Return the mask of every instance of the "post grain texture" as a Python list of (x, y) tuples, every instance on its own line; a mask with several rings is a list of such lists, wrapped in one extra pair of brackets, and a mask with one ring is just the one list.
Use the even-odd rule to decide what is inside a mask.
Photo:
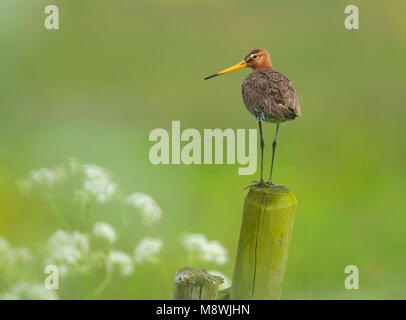
[(230, 295), (230, 299), (246, 299), (271, 300), (280, 299), (283, 278), (293, 226), (297, 200), (291, 190), (285, 186), (273, 185), (269, 186), (264, 184), (251, 187), (245, 199), (243, 217), (237, 254)]

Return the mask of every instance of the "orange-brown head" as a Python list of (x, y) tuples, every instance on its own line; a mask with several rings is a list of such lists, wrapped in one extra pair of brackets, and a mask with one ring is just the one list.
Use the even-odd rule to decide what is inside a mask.
[(268, 52), (266, 50), (262, 49), (253, 49), (244, 59), (244, 60), (249, 68), (250, 67), (254, 69), (263, 68), (271, 68), (272, 66), (270, 56)]
[(250, 67), (254, 69), (265, 68), (271, 68), (272, 66), (270, 56), (266, 50), (262, 49), (254, 49), (240, 62), (233, 66), (216, 73), (204, 78), (205, 80), (236, 70), (246, 67)]

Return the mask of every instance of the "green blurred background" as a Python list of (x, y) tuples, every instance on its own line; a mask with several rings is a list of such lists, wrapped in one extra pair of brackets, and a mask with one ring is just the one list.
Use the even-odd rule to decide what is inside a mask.
[[(171, 299), (174, 272), (186, 263), (180, 236), (189, 232), (205, 234), (207, 238), (219, 240), (229, 251), (230, 260), (225, 266), (214, 267), (231, 278), (241, 221), (245, 186), (259, 176), (238, 176), (238, 165), (152, 165), (149, 161), (149, 133), (156, 128), (171, 129), (171, 120), (181, 120), (181, 128), (258, 128), (255, 119), (245, 110), (241, 97), (241, 83), (249, 70), (238, 71), (210, 81), (203, 81), (203, 77), (239, 61), (252, 49), (262, 47), (270, 52), (274, 67), (288, 76), (295, 85), (301, 103), (302, 118), (281, 127), (275, 167), (274, 181), (290, 186), (297, 196), (298, 204), (282, 299), (373, 299), (405, 298), (406, 274), (405, 237), (406, 223), (404, 194), (406, 185), (405, 79), (406, 63), (406, 3), (402, 1), (355, 0), (351, 1), (230, 1), (99, 0), (53, 1), (1, 0), (0, 5), (0, 136), (0, 237), (6, 238), (13, 246), (25, 246), (33, 250), (60, 227), (47, 205), (38, 197), (23, 197), (14, 185), (32, 169), (66, 163), (71, 156), (84, 163), (95, 163), (113, 172), (121, 188), (128, 192), (141, 191), (152, 196), (163, 209), (163, 220), (153, 227), (134, 226), (120, 245), (131, 249), (135, 240), (147, 235), (160, 237), (164, 244), (160, 265), (137, 266), (131, 278), (113, 282), (103, 294), (102, 298), (147, 299)], [(44, 28), (44, 7), (49, 4), (58, 5), (60, 13), (60, 31), (49, 31)], [(361, 289), (349, 291), (344, 288), (344, 267), (351, 264), (359, 266)], [(344, 29), (344, 7), (349, 4), (358, 5), (360, 12), (360, 30)], [(274, 125), (265, 125), (265, 172), (269, 171)], [(105, 206), (99, 205), (95, 209), (114, 225), (114, 217), (109, 218)], [(215, 266), (201, 264), (192, 266), (210, 268)], [(36, 278), (43, 279), (40, 269)]]

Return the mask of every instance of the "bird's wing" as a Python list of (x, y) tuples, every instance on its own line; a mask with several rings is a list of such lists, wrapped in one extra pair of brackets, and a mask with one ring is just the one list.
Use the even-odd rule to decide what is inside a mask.
[(268, 80), (268, 85), (267, 89), (268, 93), (267, 97), (268, 107), (274, 113), (278, 114), (282, 120), (292, 120), (300, 116), (300, 107), (294, 86), (288, 78), (284, 75), (274, 70), (266, 72)]

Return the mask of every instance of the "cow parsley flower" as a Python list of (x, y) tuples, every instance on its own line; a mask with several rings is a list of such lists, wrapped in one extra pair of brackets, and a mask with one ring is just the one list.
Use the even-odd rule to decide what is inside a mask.
[(83, 258), (89, 251), (89, 243), (87, 237), (83, 234), (77, 231), (71, 233), (63, 230), (58, 230), (49, 238), (47, 243), (48, 255), (47, 261), (51, 263), (59, 263), (69, 265), (73, 265), (84, 259)]
[(147, 237), (143, 239), (142, 239), (136, 247), (135, 246), (134, 252), (134, 256), (136, 263), (148, 262), (153, 263), (157, 263), (158, 261), (158, 256), (161, 250), (162, 246), (162, 241), (157, 238), (153, 238)]
[(107, 272), (110, 272), (114, 270), (114, 269), (118, 269), (119, 273), (123, 276), (128, 276), (132, 274), (134, 270), (134, 266), (132, 258), (128, 255), (120, 251), (113, 250), (109, 252), (109, 253), (106, 260), (106, 268)]
[(104, 222), (99, 222), (95, 223), (93, 228), (93, 232), (96, 237), (102, 238), (106, 240), (111, 244), (115, 242), (116, 240), (116, 232), (114, 228), (109, 224)]
[(60, 182), (65, 180), (67, 176), (65, 167), (61, 165), (60, 165), (53, 168), (55, 169), (43, 168), (39, 169), (31, 170), (29, 174), (29, 178), (33, 183), (43, 185), (50, 187), (54, 186), (57, 182)]
[(209, 241), (204, 249), (204, 260), (210, 262), (214, 262), (220, 265), (221, 265), (225, 264), (228, 260), (227, 251), (218, 241)]
[(83, 186), (85, 191), (92, 195), (97, 201), (103, 203), (109, 200), (113, 196), (116, 191), (117, 187), (110, 175), (102, 168), (99, 166), (91, 164), (83, 165), (83, 171), (85, 175), (84, 185)]
[(0, 294), (0, 300), (57, 300), (58, 296), (54, 290), (46, 289), (43, 284), (39, 283), (34, 283), (22, 281), (15, 284), (11, 287), (9, 291)]
[(22, 248), (14, 248), (8, 243), (6, 239), (2, 238), (0, 238), (0, 260), (4, 263), (14, 264), (17, 263), (27, 263), (32, 261), (33, 260), (33, 256), (29, 249), (21, 247)]
[(157, 222), (161, 219), (162, 215), (162, 210), (152, 197), (142, 193), (134, 193), (125, 199), (124, 202), (129, 205), (141, 210), (141, 214), (142, 220), (145, 225), (151, 225)]
[(203, 234), (188, 234), (184, 239), (183, 244), (185, 248), (189, 251), (201, 251), (201, 249), (205, 247), (207, 243), (207, 239), (206, 238)]
[(183, 244), (187, 251), (194, 256), (195, 256), (204, 261), (209, 262), (215, 263), (221, 265), (225, 264), (228, 260), (228, 256), (227, 251), (218, 241), (208, 241), (204, 235), (200, 234), (190, 234), (184, 238)]
[(29, 174), (29, 178), (30, 178), (32, 182), (39, 184), (45, 185), (50, 187), (53, 186), (57, 179), (57, 177), (55, 171), (51, 169), (46, 168), (43, 168), (39, 169), (31, 170)]
[(17, 181), (17, 185), (21, 192), (28, 193), (34, 185), (41, 185), (49, 188), (53, 187), (58, 183), (66, 180), (67, 176), (66, 168), (62, 165), (54, 167), (54, 169), (46, 168), (34, 169), (29, 172), (28, 177)]

